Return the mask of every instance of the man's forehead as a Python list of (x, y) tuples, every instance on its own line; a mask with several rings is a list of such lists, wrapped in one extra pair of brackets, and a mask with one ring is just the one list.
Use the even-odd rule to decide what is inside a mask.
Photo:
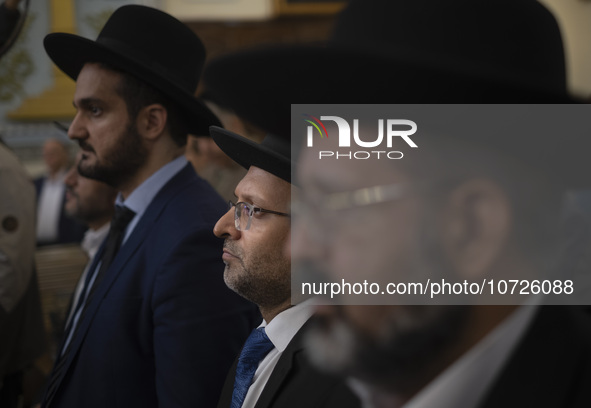
[(76, 90), (75, 97), (86, 97), (82, 93), (90, 90), (97, 91), (112, 91), (119, 83), (121, 79), (121, 74), (106, 67), (98, 63), (86, 63), (78, 75), (76, 82)]
[(82, 68), (78, 76), (78, 80), (82, 76), (90, 73), (95, 74), (99, 74), (108, 77), (119, 78), (121, 77), (121, 73), (117, 71), (110, 68), (104, 64), (96, 62), (86, 62)]

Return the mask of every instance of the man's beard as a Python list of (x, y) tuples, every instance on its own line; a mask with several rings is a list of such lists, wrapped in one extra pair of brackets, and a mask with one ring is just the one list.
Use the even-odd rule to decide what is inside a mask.
[(96, 196), (92, 200), (88, 200), (83, 204), (79, 195), (70, 188), (67, 188), (68, 191), (71, 196), (71, 200), (75, 200), (74, 206), (72, 209), (70, 204), (66, 206), (65, 211), (68, 216), (86, 225), (90, 224), (98, 220), (107, 218), (106, 217), (110, 214), (109, 209), (103, 202), (104, 198), (102, 196), (98, 202)]
[[(101, 181), (113, 187), (117, 188), (129, 181), (144, 164), (147, 160), (148, 154), (147, 150), (142, 143), (142, 139), (134, 123), (130, 121), (123, 132), (117, 137), (117, 144), (113, 146), (112, 150), (104, 154), (103, 163), (99, 162), (98, 155), (96, 164), (92, 166), (85, 165), (84, 160), (81, 160), (78, 165), (78, 170), (81, 175), (85, 177)], [(84, 141), (80, 141), (80, 147), (84, 150), (93, 150), (91, 146), (87, 145)]]
[[(403, 394), (414, 391), (418, 385), (424, 381), (424, 377), (432, 374), (433, 365), (445, 358), (445, 354), (464, 332), (470, 308), (466, 306), (402, 305), (380, 306), (389, 309), (389, 316), (382, 321), (382, 326), (378, 328), (373, 336), (360, 328), (355, 322), (348, 318), (346, 308), (365, 307), (365, 306), (345, 306), (335, 305), (335, 314), (329, 317), (320, 315), (312, 317), (306, 339), (306, 349), (311, 359), (319, 368), (336, 374), (354, 377), (388, 391)], [(421, 229), (421, 237), (417, 245), (411, 270), (414, 277), (427, 271), (433, 276), (453, 276), (450, 266), (445, 260), (437, 233), (430, 222), (425, 222)], [(304, 266), (309, 269), (306, 274), (313, 276), (319, 276), (327, 274), (312, 264), (308, 263)]]
[[(412, 392), (431, 372), (430, 367), (433, 362), (439, 360), (451, 344), (457, 340), (465, 323), (468, 310), (467, 306), (381, 306), (395, 310), (377, 336), (372, 336), (355, 327), (346, 317), (342, 306), (336, 306), (339, 318), (327, 319), (322, 316), (314, 316), (310, 322), (310, 328), (306, 337), (306, 349), (312, 361), (321, 369), (340, 375), (351, 376), (388, 391), (399, 393)], [(346, 306), (350, 308), (365, 306)]]
[(224, 281), (230, 289), (260, 307), (273, 307), (284, 303), (290, 296), (291, 291), (290, 268), (290, 262), (280, 254), (273, 254), (267, 253), (251, 254), (246, 259), (243, 253), (227, 239), (224, 246), (237, 257), (232, 266), (228, 264), (224, 272)]

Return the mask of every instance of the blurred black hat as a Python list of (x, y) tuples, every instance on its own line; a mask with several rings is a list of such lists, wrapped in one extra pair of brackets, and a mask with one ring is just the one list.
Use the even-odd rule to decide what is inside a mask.
[(205, 68), (204, 81), (207, 88), (239, 115), (271, 133), (290, 135), (290, 104), (302, 103), (577, 103), (567, 92), (563, 45), (558, 25), (551, 13), (536, 0), (504, 0), (488, 1), (460, 0), (352, 0), (337, 19), (333, 34), (327, 45), (274, 46), (233, 53), (214, 60)]

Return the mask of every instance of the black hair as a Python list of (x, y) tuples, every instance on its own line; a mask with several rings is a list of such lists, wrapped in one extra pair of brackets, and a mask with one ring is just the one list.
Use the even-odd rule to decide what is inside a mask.
[(102, 67), (118, 73), (121, 75), (119, 83), (116, 88), (116, 92), (125, 101), (130, 119), (135, 120), (143, 107), (153, 104), (160, 104), (167, 110), (167, 121), (166, 125), (171, 136), (174, 142), (180, 147), (184, 146), (187, 142), (188, 128), (184, 115), (178, 105), (162, 92), (156, 89), (144, 81), (127, 72), (122, 71), (107, 64), (101, 64)]

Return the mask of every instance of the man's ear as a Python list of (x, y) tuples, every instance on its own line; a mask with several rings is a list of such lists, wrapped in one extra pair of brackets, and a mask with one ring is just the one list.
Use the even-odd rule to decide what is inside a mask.
[(507, 195), (499, 185), (491, 180), (481, 179), (474, 179), (463, 183), (454, 189), (448, 197), (442, 220), (442, 229), (444, 250), (460, 278), (469, 279), (484, 277), (498, 261), (509, 241), (512, 219), (512, 214), (510, 202)]
[(137, 119), (137, 127), (139, 132), (145, 139), (153, 141), (157, 139), (165, 130), (167, 122), (167, 111), (162, 104), (152, 104), (142, 108), (139, 113)]

